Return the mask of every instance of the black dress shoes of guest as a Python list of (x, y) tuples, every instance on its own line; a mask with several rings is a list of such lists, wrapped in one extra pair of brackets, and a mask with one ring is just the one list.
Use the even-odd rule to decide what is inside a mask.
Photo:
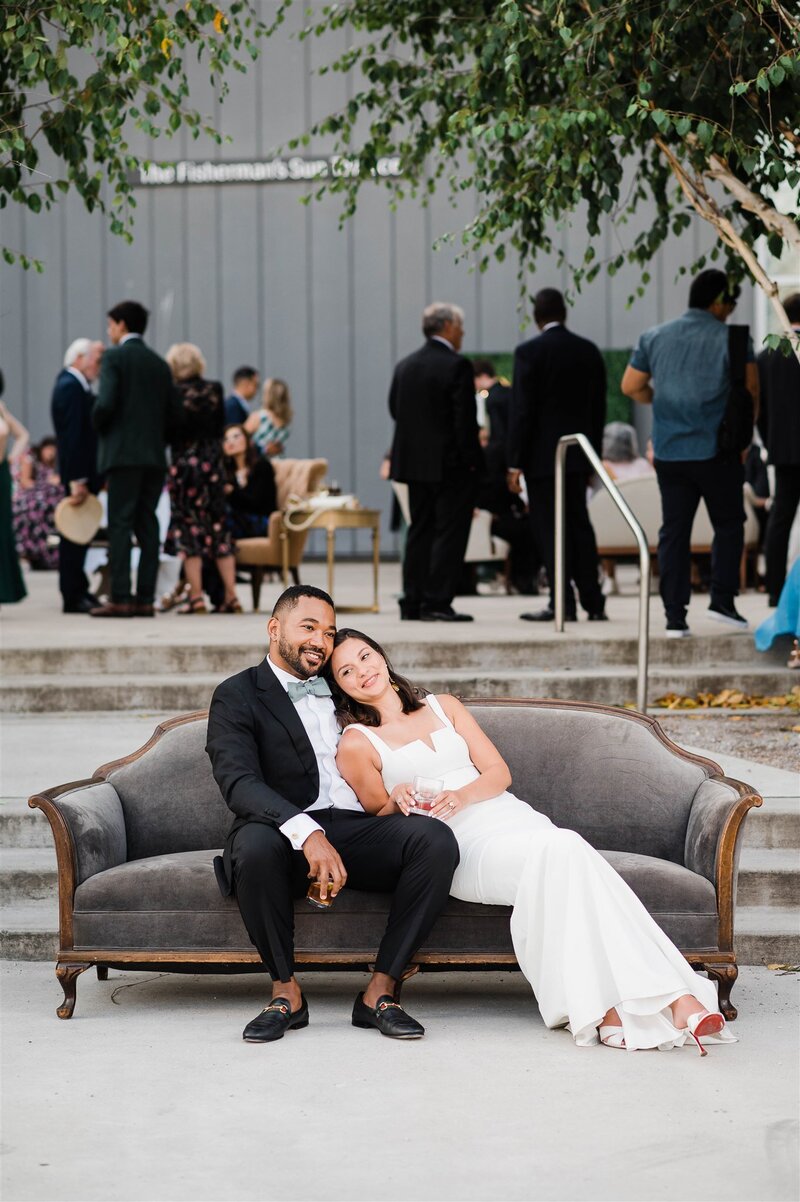
[[(535, 622), (546, 622), (555, 620), (555, 612), (552, 608), (548, 607), (537, 612), (528, 612), (520, 614), (520, 619)], [(565, 621), (573, 622), (577, 620), (577, 614), (574, 612), (565, 612)]]
[(423, 607), (420, 612), (419, 616), (421, 621), (464, 622), (470, 622), (474, 620), (472, 615), (458, 613), (450, 606), (438, 608), (432, 608)]
[(131, 618), (134, 614), (134, 606), (127, 602), (121, 603), (109, 601), (104, 604), (94, 607), (89, 610), (90, 616), (102, 618)]
[(63, 606), (63, 612), (69, 614), (89, 614), (91, 610), (100, 604), (97, 600), (86, 596), (76, 603)]
[(416, 621), (420, 619), (420, 606), (418, 603), (408, 602), (401, 599), (399, 602), (400, 616), (401, 620), (412, 621)]
[(305, 997), (301, 994), (301, 1008), (292, 1014), (289, 999), (281, 997), (273, 998), (269, 1005), (254, 1019), (243, 1030), (243, 1040), (254, 1043), (271, 1042), (281, 1039), (288, 1030), (305, 1028), (309, 1023), (309, 1012)]
[(587, 616), (587, 621), (607, 621), (608, 617), (605, 611), (598, 611), (596, 612), (589, 612)]
[(388, 1037), (402, 1039), (420, 1039), (425, 1033), (424, 1027), (408, 1015), (396, 1001), (388, 994), (380, 996), (374, 1009), (364, 1003), (364, 994), (360, 992), (355, 1001), (352, 1016), (352, 1026), (364, 1029), (375, 1028)]

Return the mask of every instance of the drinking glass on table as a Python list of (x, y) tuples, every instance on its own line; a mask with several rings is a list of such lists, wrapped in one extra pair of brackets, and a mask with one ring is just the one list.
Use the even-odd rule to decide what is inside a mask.
[(412, 794), (414, 798), (414, 804), (408, 812), (429, 816), (436, 798), (443, 790), (445, 781), (435, 778), (430, 778), (420, 775), (415, 775), (412, 781)]

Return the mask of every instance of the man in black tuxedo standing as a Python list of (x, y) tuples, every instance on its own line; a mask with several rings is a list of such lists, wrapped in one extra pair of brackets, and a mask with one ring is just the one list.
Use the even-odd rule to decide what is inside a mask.
[(308, 1006), (294, 974), (294, 899), (305, 895), (310, 878), (319, 883), (320, 898), (335, 897), (342, 887), (394, 893), (386, 929), (376, 957), (376, 968), (366, 990), (355, 999), (352, 1025), (376, 1028), (389, 1038), (420, 1038), (425, 1030), (394, 1001), (397, 984), (417, 947), (423, 942), (447, 902), (451, 880), (459, 859), (456, 839), (446, 823), (367, 814), (335, 765), (339, 733), (328, 683), (318, 675), (330, 657), (336, 630), (333, 603), (329, 595), (312, 586), (292, 586), (278, 598), (268, 625), (269, 651), (263, 662), (222, 682), (215, 691), (209, 713), (207, 747), (215, 779), (235, 819), (222, 856), (214, 864), (223, 895), (235, 894), (246, 929), (272, 978), (272, 1001), (243, 1030), (247, 1042), (271, 1042), (309, 1024)]
[(463, 339), (464, 311), (452, 304), (433, 303), (423, 311), (422, 329), (426, 339), (424, 346), (400, 362), (395, 369), (389, 396), (389, 408), (396, 425), (391, 457), (390, 478), (409, 485), (410, 524), (403, 563), (403, 597), (399, 604), (402, 620), (471, 621), (471, 616), (454, 612), (452, 604), (464, 558), (482, 464), (478, 431), (472, 365), (459, 353)]
[[(508, 484), (513, 492), (520, 492), (520, 475), (524, 473), (535, 536), (547, 571), (550, 588), (550, 604), (541, 611), (519, 615), (525, 620), (549, 621), (555, 618), (555, 451), (561, 435), (584, 433), (600, 455), (606, 410), (606, 375), (604, 361), (595, 344), (566, 330), (566, 306), (561, 292), (547, 287), (534, 297), (534, 318), (541, 334), (519, 346), (515, 353), (509, 440)], [(572, 446), (567, 452), (565, 490), (565, 619), (578, 619), (573, 582), (590, 621), (606, 620), (605, 602), (600, 585), (596, 540), (586, 506), (586, 490), (590, 469), (580, 449)]]
[[(108, 311), (108, 335), (113, 345), (103, 356), (98, 397), (91, 416), (98, 435), (98, 469), (107, 479), (111, 601), (90, 610), (91, 616), (105, 618), (152, 617), (159, 558), (159, 530), (156, 512), (166, 474), (166, 444), (182, 422), (182, 407), (168, 364), (143, 342), (149, 311), (136, 301), (123, 301)], [(134, 533), (140, 549), (135, 599), (131, 594), (130, 552)]]
[[(55, 382), (51, 402), (51, 417), (56, 439), (59, 474), (70, 504), (80, 506), (91, 493), (97, 493), (103, 482), (96, 469), (96, 435), (91, 422), (93, 396), (91, 385), (99, 373), (103, 346), (101, 342), (79, 337), (71, 343), (64, 357), (64, 365)], [(59, 546), (59, 583), (64, 613), (87, 613), (100, 602), (89, 592), (89, 581), (83, 569), (88, 546), (72, 542), (62, 535)]]

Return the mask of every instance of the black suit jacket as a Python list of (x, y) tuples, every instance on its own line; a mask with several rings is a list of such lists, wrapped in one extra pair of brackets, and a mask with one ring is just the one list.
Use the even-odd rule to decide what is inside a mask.
[(452, 472), (479, 472), (483, 466), (478, 431), (473, 372), (471, 362), (441, 342), (431, 339), (421, 348), (400, 362), (395, 369), (389, 396), (389, 408), (396, 425), (391, 457), (391, 478), (400, 482), (440, 482)]
[[(509, 466), (522, 470), (527, 479), (554, 477), (555, 450), (560, 437), (566, 434), (581, 433), (586, 434), (599, 456), (601, 452), (606, 410), (606, 374), (603, 358), (594, 344), (559, 325), (520, 345), (515, 353), (508, 449)], [(588, 473), (591, 469), (579, 448), (569, 448), (566, 465), (568, 471)]]
[(223, 859), (225, 879), (220, 885), (229, 895), (232, 881), (230, 854), (233, 836), (247, 822), (261, 822), (277, 828), (312, 804), (318, 797), (320, 784), (316, 756), (296, 708), (265, 659), (258, 666), (249, 668), (222, 682), (214, 692), (209, 712), (206, 749), (211, 761), (213, 774), (225, 800), (235, 817), (227, 839)]
[(785, 356), (779, 351), (764, 350), (757, 358), (760, 384), (760, 410), (758, 424), (762, 439), (768, 450), (770, 463), (780, 466), (800, 465), (800, 364), (795, 356)]
[(56, 439), (59, 471), (64, 488), (68, 494), (71, 481), (85, 479), (91, 492), (97, 492), (101, 484), (96, 465), (97, 437), (90, 421), (94, 397), (69, 370), (65, 369), (59, 373), (54, 386), (51, 402), (51, 417)]
[(183, 406), (167, 363), (139, 338), (133, 338), (104, 352), (102, 361), (98, 396), (93, 408), (92, 421), (98, 433), (98, 466), (103, 473), (118, 467), (166, 468), (166, 446), (183, 424)]

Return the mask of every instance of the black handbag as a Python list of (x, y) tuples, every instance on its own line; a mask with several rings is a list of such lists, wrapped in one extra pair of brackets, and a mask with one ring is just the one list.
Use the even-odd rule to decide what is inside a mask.
[(724, 453), (740, 453), (746, 450), (752, 442), (755, 417), (754, 399), (746, 386), (746, 360), (748, 345), (749, 330), (747, 326), (733, 325), (728, 327), (729, 371), (729, 392), (725, 410), (718, 432), (718, 450)]

